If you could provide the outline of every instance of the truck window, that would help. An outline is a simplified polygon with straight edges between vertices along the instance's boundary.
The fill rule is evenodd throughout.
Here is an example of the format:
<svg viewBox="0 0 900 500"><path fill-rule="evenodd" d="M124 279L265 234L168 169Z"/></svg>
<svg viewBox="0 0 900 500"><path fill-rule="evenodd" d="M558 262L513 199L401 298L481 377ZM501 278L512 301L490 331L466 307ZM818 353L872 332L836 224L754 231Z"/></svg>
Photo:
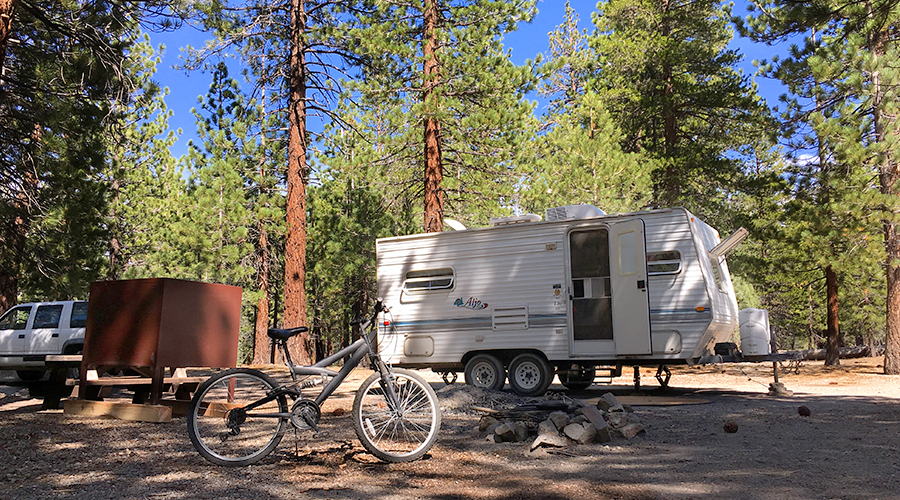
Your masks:
<svg viewBox="0 0 900 500"><path fill-rule="evenodd" d="M34 316L34 324L30 327L35 328L59 328L59 319L62 314L63 307L62 304L56 304L51 306L40 306Z"/></svg>
<svg viewBox="0 0 900 500"><path fill-rule="evenodd" d="M21 307L15 308L7 312L0 320L0 329L7 330L11 329L14 330L22 330L26 328L29 315L31 310L31 306Z"/></svg>
<svg viewBox="0 0 900 500"><path fill-rule="evenodd" d="M660 252L648 252L646 253L648 275L678 274L681 269L681 256L679 251L664 251Z"/></svg>
<svg viewBox="0 0 900 500"><path fill-rule="evenodd" d="M87 310L87 302L75 302L73 305L72 312L70 320L70 328L81 328L86 326Z"/></svg>
<svg viewBox="0 0 900 500"><path fill-rule="evenodd" d="M445 290L453 288L454 272L452 268L441 268L439 269L416 271L410 271L406 273L406 278L404 284L404 290L411 292L418 291Z"/></svg>

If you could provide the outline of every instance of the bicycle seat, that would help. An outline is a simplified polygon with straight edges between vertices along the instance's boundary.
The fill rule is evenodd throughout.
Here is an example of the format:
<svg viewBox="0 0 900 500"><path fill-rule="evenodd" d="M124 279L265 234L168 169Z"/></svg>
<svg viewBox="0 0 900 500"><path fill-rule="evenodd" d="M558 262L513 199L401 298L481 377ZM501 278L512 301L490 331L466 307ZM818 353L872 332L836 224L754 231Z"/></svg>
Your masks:
<svg viewBox="0 0 900 500"><path fill-rule="evenodd" d="M275 340L285 340L290 338L301 333L308 331L308 327L304 326L299 327L285 329L281 329L269 328L266 334L271 338Z"/></svg>

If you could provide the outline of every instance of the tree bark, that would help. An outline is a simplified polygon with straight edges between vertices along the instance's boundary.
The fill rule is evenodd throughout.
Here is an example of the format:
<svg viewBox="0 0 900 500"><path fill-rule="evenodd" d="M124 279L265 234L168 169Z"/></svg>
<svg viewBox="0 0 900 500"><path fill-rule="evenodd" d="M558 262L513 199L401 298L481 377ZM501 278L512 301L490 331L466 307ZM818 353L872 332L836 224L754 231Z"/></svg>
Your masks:
<svg viewBox="0 0 900 500"><path fill-rule="evenodd" d="M0 75L2 75L2 69L5 63L5 59L8 46L8 42L11 35L11 28L13 12L13 4L14 0L0 0ZM0 86L2 86L2 81L0 81Z"/></svg>
<svg viewBox="0 0 900 500"><path fill-rule="evenodd" d="M900 235L898 235L897 225L887 216L883 222L886 256L885 270L887 285L886 314L886 328L884 374L895 375L900 374ZM873 122L876 142L883 144L887 141L889 131L894 129L892 116L885 112L884 91L881 87L881 74L877 69L872 75L873 113ZM890 148L886 148L887 152L883 155L879 169L879 177L882 194L892 199L898 196L896 184L900 176L896 159L891 154ZM877 65L878 59L885 55L885 39L890 35L885 32L878 32L870 36L869 47Z"/></svg>
<svg viewBox="0 0 900 500"><path fill-rule="evenodd" d="M439 84L440 74L440 69L437 57L437 39L436 32L438 21L438 9L437 0L426 0L424 12L424 44L423 85L424 89L423 100L425 104L424 135L424 228L425 232L441 232L443 217L443 193L441 188L443 171L440 141L440 122L436 117L434 88Z"/></svg>
<svg viewBox="0 0 900 500"><path fill-rule="evenodd" d="M290 35L291 41L288 82L289 88L289 126L287 188L287 233L285 253L285 289L283 326L287 328L303 326L307 323L305 290L306 238L306 190L307 164L306 151L307 141L306 118L306 78L304 35L307 21L304 0L292 0L291 5ZM294 336L288 344L294 363L309 364L308 334Z"/></svg>
<svg viewBox="0 0 900 500"><path fill-rule="evenodd" d="M825 267L826 288L827 302L827 336L825 365L836 366L840 364L840 338L838 314L839 310L838 293L838 283L836 273L832 266Z"/></svg>
<svg viewBox="0 0 900 500"><path fill-rule="evenodd" d="M671 206L675 204L680 196L680 177L678 167L674 160L676 156L677 134L677 125L674 101L674 89L672 65L668 61L662 60L663 96L662 108L664 149L665 161L662 185L662 193L657 193L657 198L663 207ZM669 0L661 0L661 34L663 39L667 40L671 34L671 28L669 22L670 7Z"/></svg>
<svg viewBox="0 0 900 500"><path fill-rule="evenodd" d="M267 333L269 325L269 301L270 287L269 282L270 262L269 247L266 230L259 224L260 235L258 242L259 246L257 268L258 275L257 283L261 296L257 302L255 327L253 364L265 364L270 361L271 347Z"/></svg>

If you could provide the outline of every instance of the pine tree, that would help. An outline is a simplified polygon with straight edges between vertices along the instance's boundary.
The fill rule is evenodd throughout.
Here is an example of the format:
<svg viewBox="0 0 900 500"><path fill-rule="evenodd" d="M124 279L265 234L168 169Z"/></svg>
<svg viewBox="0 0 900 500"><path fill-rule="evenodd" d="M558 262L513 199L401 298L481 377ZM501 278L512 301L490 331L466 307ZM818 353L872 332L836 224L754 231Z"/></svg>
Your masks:
<svg viewBox="0 0 900 500"><path fill-rule="evenodd" d="M16 1L0 4L0 50L4 72L0 84L0 159L4 180L0 194L0 218L4 220L0 261L0 309L6 309L16 301L20 291L45 298L85 297L88 283L103 274L104 231L100 219L105 210L105 187L97 181L106 167L106 128L114 117L110 112L111 101L127 99L131 88L121 70L127 48L137 27L136 9L103 3L76 4L72 3Z"/></svg>
<svg viewBox="0 0 900 500"><path fill-rule="evenodd" d="M900 20L895 1L877 4L817 1L800 3L775 1L752 7L751 14L741 25L743 32L759 41L774 43L790 36L807 37L803 49L781 64L786 71L797 65L807 64L819 81L828 81L832 85L828 99L827 115L819 119L819 129L842 164L857 171L875 171L879 178L880 188L877 192L867 183L856 183L858 197L868 206L879 205L877 215L882 221L886 258L885 273L887 277L885 374L900 374L900 264L900 239L896 227L898 207L896 182L900 175L896 137L898 132L896 90L900 75L895 69L897 56L891 35Z"/></svg>
<svg viewBox="0 0 900 500"><path fill-rule="evenodd" d="M254 158L246 156L247 124L257 117L244 115L253 110L244 103L237 81L229 77L227 66L221 62L213 73L213 79L208 92L201 100L201 108L194 110L198 125L197 133L202 144L189 143L188 161L191 173L188 195L193 201L191 217L193 226L188 236L192 238L189 254L195 257L193 274L200 280L242 285L247 282L253 268L244 260L253 252L249 238L249 224L243 174L252 168Z"/></svg>
<svg viewBox="0 0 900 500"><path fill-rule="evenodd" d="M192 66L199 66L210 57L234 47L252 67L258 90L279 87L278 109L288 124L286 158L286 238L284 252L284 312L283 321L285 328L307 324L305 284L306 260L306 193L310 161L308 149L312 139L306 122L310 115L331 116L329 102L336 96L338 79L345 74L345 68L358 62L352 48L358 41L347 33L346 21L351 20L346 13L359 3L353 0L285 0L278 2L208 0L195 5L202 23L215 32L217 40L199 51L192 51ZM302 364L310 361L307 335L303 334L293 338L289 345L294 360Z"/></svg>
<svg viewBox="0 0 900 500"><path fill-rule="evenodd" d="M403 181L423 203L422 227L427 231L440 231L445 215L470 223L481 222L486 214L496 214L498 206L510 207L514 202L514 187L519 177L516 165L525 160L526 143L535 132L531 103L524 100L525 94L534 88L535 80L530 64L520 67L511 63L502 45L502 35L515 29L518 22L530 20L534 12L534 1L526 0L511 2L498 0L451 2L440 0L418 0L411 2L377 1L378 10L360 20L360 49L369 63L352 89L360 97L354 100L372 117L378 117L379 130L360 131L363 139L377 145L381 162L396 168L386 175Z"/></svg>
<svg viewBox="0 0 900 500"><path fill-rule="evenodd" d="M728 7L715 0L692 1L672 0L609 0L600 3L594 19L596 30L589 43L599 55L598 70L589 88L597 92L625 134L624 149L630 152L643 152L656 160L653 178L653 200L659 206L687 205L705 217L719 210L728 190L734 188L740 178L742 163L736 156L744 146L763 134L767 112L750 81L735 68L741 56L727 46L731 39Z"/></svg>
<svg viewBox="0 0 900 500"><path fill-rule="evenodd" d="M533 141L534 168L520 194L519 204L527 210L538 212L543 208L568 204L589 203L611 212L626 212L639 209L647 203L651 194L650 177L654 161L640 153L627 153L621 148L625 138L597 93L585 89L595 71L596 54L589 45L586 32L578 28L579 17L567 2L564 22L549 34L549 51L542 71L545 75L539 89L540 94L549 99L548 112L544 115L542 128L546 131Z"/></svg>
<svg viewBox="0 0 900 500"><path fill-rule="evenodd" d="M153 79L159 58L146 36L130 49L127 68L133 80L141 82L128 101L118 104L117 114L120 118L115 133L110 133L110 165L104 181L109 187L108 195L109 205L105 225L109 232L107 255L109 260L106 277L110 279L180 276L179 266L183 258L175 236L184 223L178 216L180 207L188 205L185 195L186 187L178 161L171 154L170 149L176 140L175 132L169 129L168 121L172 114L166 107L165 100L168 90L159 87Z"/></svg>

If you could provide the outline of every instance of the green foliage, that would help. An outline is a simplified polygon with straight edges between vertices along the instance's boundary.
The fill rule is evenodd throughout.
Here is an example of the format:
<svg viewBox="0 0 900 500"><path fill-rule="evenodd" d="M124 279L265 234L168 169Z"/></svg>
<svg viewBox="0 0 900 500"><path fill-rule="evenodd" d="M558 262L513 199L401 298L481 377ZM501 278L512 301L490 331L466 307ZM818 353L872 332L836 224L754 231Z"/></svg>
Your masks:
<svg viewBox="0 0 900 500"><path fill-rule="evenodd" d="M803 43L792 46L787 58L759 62L761 74L780 79L791 92L784 96L783 133L791 162L787 165L785 178L789 181L790 198L785 204L781 236L787 244L782 264L792 263L793 272L783 275L784 283L792 283L803 292L791 294L785 291L777 295L793 306L786 307L785 322L799 326L805 322L810 344L814 344L821 335L825 297L821 278L826 267L836 271L839 281L841 334L858 342L882 338L885 326L884 310L886 249L882 229L883 220L892 220L897 195L884 195L878 184L885 160L896 157L894 139L884 126L895 127L884 117L896 115L893 91L897 78L892 51L879 55L873 44L883 26L897 19L888 3L872 6L819 2L766 2L750 8L751 16L736 20L742 33L756 40L769 43L796 35Z"/></svg>
<svg viewBox="0 0 900 500"><path fill-rule="evenodd" d="M654 163L638 153L625 153L621 147L622 134L600 102L596 94L590 93L574 100L572 105L555 118L556 122L550 131L535 140L537 164L521 194L520 205L528 211L539 212L545 208L570 204L589 203L611 213L622 213L638 210L648 202L651 192L650 174Z"/></svg>
<svg viewBox="0 0 900 500"><path fill-rule="evenodd" d="M471 225L484 223L487 217L496 215L501 206L510 211L514 200L514 188L521 174L517 166L527 160L527 144L537 127L532 115L532 104L524 99L526 93L534 89L535 78L530 64L514 66L502 44L502 35L515 29L517 22L530 20L534 12L534 0L508 2L504 0L436 2L439 13L437 29L439 77L427 78L422 74L425 61L422 23L425 2L421 0L403 4L384 0L375 2L377 8L368 15L361 15L355 36L359 41L358 50L367 62L361 77L347 85L351 92L345 97L355 101L362 111L355 111L357 140L368 141L383 175L397 185L408 199L422 198L424 186L424 167L423 124L426 117L439 121L443 173L444 215Z"/></svg>
<svg viewBox="0 0 900 500"><path fill-rule="evenodd" d="M40 4L25 1L14 2L10 38L18 43L1 44L6 49L0 92L0 161L3 179L0 189L0 216L4 220L0 258L0 309L15 303L21 287L23 297L42 299L86 297L89 282L104 273L103 251L106 231L102 223L106 202L106 188L101 179L106 166L106 130L116 117L111 111L112 101L127 99L131 82L122 74L122 65L136 25L135 9L103 3L46 2Z"/></svg>
<svg viewBox="0 0 900 500"><path fill-rule="evenodd" d="M603 102L625 134L624 149L630 152L642 152L655 160L653 179L653 200L659 206L685 205L704 217L715 213L741 180L742 157L752 153L744 147L765 134L767 111L756 94L755 86L735 67L742 56L727 46L733 35L729 26L729 9L715 0L658 2L653 0L608 0L600 3L594 19L596 30L589 43L598 56L598 70L589 87L600 95Z"/></svg>
<svg viewBox="0 0 900 500"><path fill-rule="evenodd" d="M385 208L382 196L370 187L336 171L331 171L309 192L310 206L307 289L308 293L308 314L312 328L320 336L319 347L327 354L350 343L350 321L366 316L368 306L375 297L375 238L395 235L398 228L392 216Z"/></svg>

